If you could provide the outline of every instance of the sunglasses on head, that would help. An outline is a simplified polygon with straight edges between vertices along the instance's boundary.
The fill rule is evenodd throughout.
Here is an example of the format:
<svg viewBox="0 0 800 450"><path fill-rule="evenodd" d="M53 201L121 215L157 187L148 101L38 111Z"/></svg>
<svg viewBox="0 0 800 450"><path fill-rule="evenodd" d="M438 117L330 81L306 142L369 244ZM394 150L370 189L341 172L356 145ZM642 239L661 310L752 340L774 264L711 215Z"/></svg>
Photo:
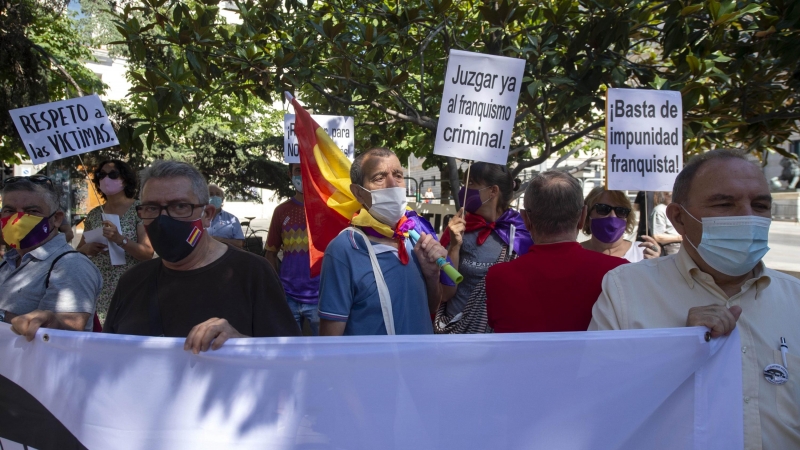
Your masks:
<svg viewBox="0 0 800 450"><path fill-rule="evenodd" d="M95 173L95 177L99 180L100 180L104 179L107 175L110 179L114 180L119 178L120 174L121 173L117 170L113 170L109 172L107 172L99 171Z"/></svg>
<svg viewBox="0 0 800 450"><path fill-rule="evenodd" d="M55 188L53 182L49 177L42 175L33 175L31 176L14 176L6 178L3 182L4 186L18 182L23 180L27 180L36 184L46 185L51 189Z"/></svg>
<svg viewBox="0 0 800 450"><path fill-rule="evenodd" d="M600 215L605 216L610 214L612 210L618 218L627 218L631 211L631 209L623 207L613 207L606 204L598 203L593 206L593 209Z"/></svg>

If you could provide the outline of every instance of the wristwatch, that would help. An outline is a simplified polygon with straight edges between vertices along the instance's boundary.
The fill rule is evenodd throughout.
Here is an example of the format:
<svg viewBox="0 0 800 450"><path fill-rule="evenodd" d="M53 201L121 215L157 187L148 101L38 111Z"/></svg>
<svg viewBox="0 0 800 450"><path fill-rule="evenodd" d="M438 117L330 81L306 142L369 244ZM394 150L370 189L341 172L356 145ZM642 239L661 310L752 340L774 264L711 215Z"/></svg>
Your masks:
<svg viewBox="0 0 800 450"><path fill-rule="evenodd" d="M1 309L0 310L0 322L5 322L6 311Z"/></svg>
<svg viewBox="0 0 800 450"><path fill-rule="evenodd" d="M121 242L120 246L125 246L128 242L127 238L124 238L123 236L122 244Z"/></svg>

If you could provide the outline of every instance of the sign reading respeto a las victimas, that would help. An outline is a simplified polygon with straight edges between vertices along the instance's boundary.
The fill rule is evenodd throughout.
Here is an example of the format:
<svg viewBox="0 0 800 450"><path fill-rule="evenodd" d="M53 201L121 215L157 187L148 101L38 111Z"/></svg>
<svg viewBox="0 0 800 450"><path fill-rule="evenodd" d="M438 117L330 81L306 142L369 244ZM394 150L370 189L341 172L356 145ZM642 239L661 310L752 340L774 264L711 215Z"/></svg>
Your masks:
<svg viewBox="0 0 800 450"><path fill-rule="evenodd" d="M627 89L609 89L607 93L606 110L606 171L607 189L612 190L628 190L671 191L676 177L683 165L682 101L680 92L674 91Z"/></svg>
<svg viewBox="0 0 800 450"><path fill-rule="evenodd" d="M96 94L77 98L22 108L9 111L29 156L34 164L40 164L117 145L118 141L101 101Z"/></svg>
<svg viewBox="0 0 800 450"><path fill-rule="evenodd" d="M506 165L525 62L520 59L451 50L448 62L437 130L434 154Z"/></svg>
<svg viewBox="0 0 800 450"><path fill-rule="evenodd" d="M338 146L349 160L354 161L354 143L355 139L354 118L350 116L311 115L312 119L330 136L332 141ZM284 161L287 163L300 163L298 140L295 133L295 114L284 114Z"/></svg>

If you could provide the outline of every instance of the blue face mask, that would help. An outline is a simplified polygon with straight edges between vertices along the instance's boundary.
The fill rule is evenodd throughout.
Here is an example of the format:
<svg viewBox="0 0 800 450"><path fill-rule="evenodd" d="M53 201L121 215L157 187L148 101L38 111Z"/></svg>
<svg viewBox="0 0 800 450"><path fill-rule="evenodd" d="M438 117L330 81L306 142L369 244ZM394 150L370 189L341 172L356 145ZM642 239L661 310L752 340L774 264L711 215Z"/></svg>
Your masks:
<svg viewBox="0 0 800 450"><path fill-rule="evenodd" d="M209 199L209 204L214 205L218 212L221 208L221 206L223 202L222 198L218 196L211 196Z"/></svg>
<svg viewBox="0 0 800 450"><path fill-rule="evenodd" d="M696 246L686 237L687 242L694 247L707 264L721 273L732 276L741 276L752 270L769 250L768 243L768 237L771 219L757 216L739 216L705 217L701 221L697 219L681 206L693 220L701 222L703 230L700 245Z"/></svg>

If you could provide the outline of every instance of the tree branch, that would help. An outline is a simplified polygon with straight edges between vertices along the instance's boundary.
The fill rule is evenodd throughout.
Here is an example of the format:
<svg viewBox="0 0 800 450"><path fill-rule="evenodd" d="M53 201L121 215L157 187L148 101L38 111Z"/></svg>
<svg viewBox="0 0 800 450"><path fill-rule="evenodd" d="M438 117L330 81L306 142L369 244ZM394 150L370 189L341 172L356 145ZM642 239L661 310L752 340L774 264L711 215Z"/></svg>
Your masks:
<svg viewBox="0 0 800 450"><path fill-rule="evenodd" d="M388 108L377 102L373 100L368 103L375 108L391 116L410 122L414 123L430 130L436 131L436 123L432 121L426 121L420 118L413 117Z"/></svg>
<svg viewBox="0 0 800 450"><path fill-rule="evenodd" d="M563 148L582 138L605 124L605 120L601 120L594 123L559 143L551 148L551 153L547 154L544 153L537 157L527 161L520 162L514 169L512 173L513 177L517 175L523 170L529 167L535 166L540 164L547 160L551 154L557 152Z"/></svg>
<svg viewBox="0 0 800 450"><path fill-rule="evenodd" d="M32 43L32 47L49 60L50 62L57 70L66 80L70 84L75 88L79 96L81 97L85 95L85 93L79 85L74 79L58 61L44 49L38 45Z"/></svg>
<svg viewBox="0 0 800 450"><path fill-rule="evenodd" d="M771 120L787 120L800 119L800 112L788 111L781 111L761 115L749 118L745 121L749 124L754 124L763 122Z"/></svg>

